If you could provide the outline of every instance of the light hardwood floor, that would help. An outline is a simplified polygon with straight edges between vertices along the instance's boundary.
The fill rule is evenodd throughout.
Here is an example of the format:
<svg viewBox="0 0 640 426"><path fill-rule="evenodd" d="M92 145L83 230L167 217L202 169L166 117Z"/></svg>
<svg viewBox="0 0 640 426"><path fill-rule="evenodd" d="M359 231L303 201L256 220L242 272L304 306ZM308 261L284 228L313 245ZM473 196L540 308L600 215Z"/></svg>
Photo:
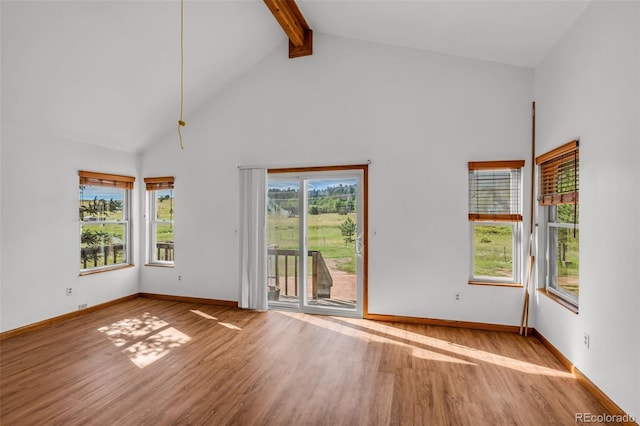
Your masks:
<svg viewBox="0 0 640 426"><path fill-rule="evenodd" d="M271 311L262 313L224 307L138 298L58 324L5 340L0 346L0 425L160 425L164 424L239 425L424 425L574 425L574 413L605 414L605 410L535 338L502 333L420 325L389 323Z"/></svg>

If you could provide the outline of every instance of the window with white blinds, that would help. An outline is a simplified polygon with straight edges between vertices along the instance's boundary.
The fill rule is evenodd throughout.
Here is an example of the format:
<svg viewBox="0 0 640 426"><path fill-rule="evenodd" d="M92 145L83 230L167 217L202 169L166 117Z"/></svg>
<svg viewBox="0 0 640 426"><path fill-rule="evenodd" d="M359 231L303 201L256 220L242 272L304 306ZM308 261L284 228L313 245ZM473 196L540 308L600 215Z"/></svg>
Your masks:
<svg viewBox="0 0 640 426"><path fill-rule="evenodd" d="M522 170L525 163L523 159L513 161L488 161L468 163L468 194L471 248L470 275L469 284L521 286L521 282L522 232Z"/></svg>
<svg viewBox="0 0 640 426"><path fill-rule="evenodd" d="M512 161L468 162L469 176L469 220L522 221L522 169L524 165L524 160Z"/></svg>

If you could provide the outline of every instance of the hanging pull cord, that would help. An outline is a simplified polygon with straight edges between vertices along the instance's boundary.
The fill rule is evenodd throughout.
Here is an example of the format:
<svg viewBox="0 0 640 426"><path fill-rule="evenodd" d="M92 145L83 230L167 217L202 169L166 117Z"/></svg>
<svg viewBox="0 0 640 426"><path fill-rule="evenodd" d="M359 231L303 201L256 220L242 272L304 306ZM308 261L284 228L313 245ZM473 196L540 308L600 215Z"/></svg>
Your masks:
<svg viewBox="0 0 640 426"><path fill-rule="evenodd" d="M184 0L181 0L180 7L180 111L177 130L179 138L180 148L182 150L184 150L183 140L181 132L181 127L186 126L186 122L183 119L184 90Z"/></svg>
<svg viewBox="0 0 640 426"><path fill-rule="evenodd" d="M181 127L183 127L187 124L184 121L180 120L178 122L178 130L177 128L179 139L180 149L183 150L184 150L183 138L182 137L181 131Z"/></svg>

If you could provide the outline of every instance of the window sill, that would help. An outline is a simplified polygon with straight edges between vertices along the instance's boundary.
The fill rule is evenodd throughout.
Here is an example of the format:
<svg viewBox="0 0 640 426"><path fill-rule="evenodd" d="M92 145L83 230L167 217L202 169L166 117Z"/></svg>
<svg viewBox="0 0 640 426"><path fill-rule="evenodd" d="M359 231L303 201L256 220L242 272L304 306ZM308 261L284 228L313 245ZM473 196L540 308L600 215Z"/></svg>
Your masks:
<svg viewBox="0 0 640 426"><path fill-rule="evenodd" d="M173 264L153 263L148 263L143 266L155 267L166 268L173 268L176 266Z"/></svg>
<svg viewBox="0 0 640 426"><path fill-rule="evenodd" d="M93 270L83 271L79 273L79 276L83 276L96 274L110 271L122 269L132 268L136 265L130 264L125 264L123 265L117 265L112 267L104 268Z"/></svg>
<svg viewBox="0 0 640 426"><path fill-rule="evenodd" d="M578 306L573 305L575 304L570 303L556 295L550 292L543 288L538 288L537 292L542 294L554 301L573 313L577 315L579 312Z"/></svg>
<svg viewBox="0 0 640 426"><path fill-rule="evenodd" d="M487 281L469 280L468 283L470 285L474 285L493 286L506 287L521 288L524 286L520 283L511 283L499 282Z"/></svg>

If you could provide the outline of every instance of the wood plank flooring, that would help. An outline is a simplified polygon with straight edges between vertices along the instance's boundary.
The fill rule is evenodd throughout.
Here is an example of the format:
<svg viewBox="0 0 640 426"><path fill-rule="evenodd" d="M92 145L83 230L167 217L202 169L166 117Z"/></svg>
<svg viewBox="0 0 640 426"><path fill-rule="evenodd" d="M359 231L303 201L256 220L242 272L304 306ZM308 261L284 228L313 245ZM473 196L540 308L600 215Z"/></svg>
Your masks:
<svg viewBox="0 0 640 426"><path fill-rule="evenodd" d="M223 307L140 298L1 342L0 351L0 425L154 425L175 424L222 425L574 425L574 413L605 414L605 410L535 338L502 333L420 325L390 323L272 311L261 313Z"/></svg>

